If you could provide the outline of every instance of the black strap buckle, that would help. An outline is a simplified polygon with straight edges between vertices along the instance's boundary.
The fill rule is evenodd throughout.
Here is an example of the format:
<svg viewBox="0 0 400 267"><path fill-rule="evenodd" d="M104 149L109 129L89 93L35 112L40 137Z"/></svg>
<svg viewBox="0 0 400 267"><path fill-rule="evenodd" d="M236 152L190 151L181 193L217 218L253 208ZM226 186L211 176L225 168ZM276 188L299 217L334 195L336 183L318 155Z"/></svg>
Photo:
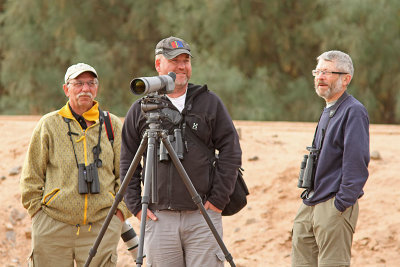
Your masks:
<svg viewBox="0 0 400 267"><path fill-rule="evenodd" d="M302 200L303 199L307 199L311 198L313 194L313 190L309 189L307 189L303 191L300 196Z"/></svg>

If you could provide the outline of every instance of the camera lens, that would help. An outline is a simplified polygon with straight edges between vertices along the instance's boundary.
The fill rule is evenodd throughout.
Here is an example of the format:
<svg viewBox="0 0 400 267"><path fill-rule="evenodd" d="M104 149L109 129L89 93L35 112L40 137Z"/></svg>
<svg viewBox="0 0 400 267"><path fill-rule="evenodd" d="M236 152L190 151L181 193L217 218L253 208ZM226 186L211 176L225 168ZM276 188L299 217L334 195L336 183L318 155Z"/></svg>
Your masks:
<svg viewBox="0 0 400 267"><path fill-rule="evenodd" d="M135 81L134 79L132 86L132 90L133 90L135 94L140 95L144 93L146 88L145 84L142 80L138 79L136 79Z"/></svg>

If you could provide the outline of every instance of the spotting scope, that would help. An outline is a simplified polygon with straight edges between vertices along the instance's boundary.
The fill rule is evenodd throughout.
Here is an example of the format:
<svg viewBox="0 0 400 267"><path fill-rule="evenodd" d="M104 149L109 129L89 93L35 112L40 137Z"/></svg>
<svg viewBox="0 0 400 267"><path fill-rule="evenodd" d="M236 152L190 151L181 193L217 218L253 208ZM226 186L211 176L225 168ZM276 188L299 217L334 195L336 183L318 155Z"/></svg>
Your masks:
<svg viewBox="0 0 400 267"><path fill-rule="evenodd" d="M174 89L175 85L176 74L173 72L169 72L168 75L164 75L151 77L144 77L136 78L131 81L130 86L132 93L139 95L153 93L157 92L161 94L165 94L172 93Z"/></svg>

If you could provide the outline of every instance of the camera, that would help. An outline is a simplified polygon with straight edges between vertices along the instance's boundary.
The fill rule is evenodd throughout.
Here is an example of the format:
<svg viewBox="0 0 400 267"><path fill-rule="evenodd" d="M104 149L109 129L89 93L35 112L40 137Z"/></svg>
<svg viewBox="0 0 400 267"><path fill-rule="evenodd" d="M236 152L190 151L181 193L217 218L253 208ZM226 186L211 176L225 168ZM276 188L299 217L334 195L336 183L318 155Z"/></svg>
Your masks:
<svg viewBox="0 0 400 267"><path fill-rule="evenodd" d="M92 194L96 194L100 193L100 184L99 182L97 166L93 163L89 164L91 165L86 166L82 163L83 164L78 164L78 189L80 194L86 194L90 193Z"/></svg>
<svg viewBox="0 0 400 267"><path fill-rule="evenodd" d="M298 181L298 187L301 188L309 189L313 189L313 185L315 176L315 169L317 161L317 156L320 150L313 147L307 147L307 150L310 151L309 155L304 155L302 161L300 165L300 169Z"/></svg>
<svg viewBox="0 0 400 267"><path fill-rule="evenodd" d="M153 93L157 92L161 94L166 94L171 93L174 91L176 75L174 72L169 72L168 75L164 75L151 77L142 77L133 79L130 84L130 88L132 92L137 95Z"/></svg>

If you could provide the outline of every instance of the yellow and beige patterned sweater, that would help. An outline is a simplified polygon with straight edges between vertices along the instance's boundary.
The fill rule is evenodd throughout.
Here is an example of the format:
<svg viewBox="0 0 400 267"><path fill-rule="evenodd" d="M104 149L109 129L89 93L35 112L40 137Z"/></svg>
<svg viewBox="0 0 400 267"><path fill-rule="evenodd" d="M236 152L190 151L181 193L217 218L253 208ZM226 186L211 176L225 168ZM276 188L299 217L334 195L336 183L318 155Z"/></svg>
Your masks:
<svg viewBox="0 0 400 267"><path fill-rule="evenodd" d="M111 120L114 132L114 142L113 147L109 141L103 122L101 134L101 152L99 156L102 162L102 166L98 170L100 185L100 194L79 194L78 189L78 168L73 149L74 145L78 163L88 165L94 162L93 147L98 144L99 132L99 116L98 105L96 101L94 106L82 115L86 120L96 122L85 130L83 130L72 114L67 103L62 109L49 113L41 118L32 135L31 140L24 163L20 180L21 197L23 205L32 217L40 208L52 218L73 225L83 225L100 221L106 217L114 201L114 197L120 186L119 167L122 123L119 118L111 114ZM123 201L119 203L118 209L123 213L125 219L131 215ZM70 124L72 135L73 145L68 134L69 128L64 118L70 119Z"/></svg>

